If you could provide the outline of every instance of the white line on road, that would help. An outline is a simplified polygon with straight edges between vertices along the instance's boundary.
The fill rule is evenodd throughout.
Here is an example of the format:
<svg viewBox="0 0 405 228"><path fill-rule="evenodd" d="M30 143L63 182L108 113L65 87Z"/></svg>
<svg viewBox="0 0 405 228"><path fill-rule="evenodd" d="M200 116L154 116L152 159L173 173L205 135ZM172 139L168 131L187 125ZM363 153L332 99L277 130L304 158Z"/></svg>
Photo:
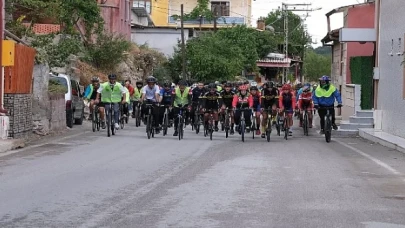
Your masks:
<svg viewBox="0 0 405 228"><path fill-rule="evenodd" d="M395 175L402 176L403 174L398 171L382 161L360 150L345 143L335 139L335 141L344 146L361 155L369 159L378 165L384 168L389 171L393 174ZM405 178L404 178L401 180L405 182Z"/></svg>

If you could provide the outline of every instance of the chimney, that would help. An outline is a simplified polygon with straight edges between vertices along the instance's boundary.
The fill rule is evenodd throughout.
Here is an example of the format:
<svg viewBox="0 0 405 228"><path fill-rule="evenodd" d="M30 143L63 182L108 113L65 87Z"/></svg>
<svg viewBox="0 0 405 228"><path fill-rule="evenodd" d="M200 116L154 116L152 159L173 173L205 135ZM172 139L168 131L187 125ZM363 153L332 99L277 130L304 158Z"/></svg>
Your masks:
<svg viewBox="0 0 405 228"><path fill-rule="evenodd" d="M265 30L265 23L263 19L259 19L258 21L257 19L257 29L261 30Z"/></svg>

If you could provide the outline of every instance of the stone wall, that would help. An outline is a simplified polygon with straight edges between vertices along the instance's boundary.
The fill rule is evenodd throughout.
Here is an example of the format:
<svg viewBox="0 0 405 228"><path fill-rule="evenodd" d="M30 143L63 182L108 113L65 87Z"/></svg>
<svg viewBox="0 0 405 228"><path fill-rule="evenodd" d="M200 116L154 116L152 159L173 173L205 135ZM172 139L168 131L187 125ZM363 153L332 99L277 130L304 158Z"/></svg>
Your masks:
<svg viewBox="0 0 405 228"><path fill-rule="evenodd" d="M41 135L45 135L49 133L50 128L49 124L49 120L51 117L50 105L48 92L49 76L50 68L46 65L35 65L33 73L33 97L32 102L33 106L32 111L33 129L34 133Z"/></svg>
<svg viewBox="0 0 405 228"><path fill-rule="evenodd" d="M65 98L64 94L55 94L53 95L49 95L50 103L51 114L49 122L50 127L50 131L59 131L65 129L66 129L66 111Z"/></svg>
<svg viewBox="0 0 405 228"><path fill-rule="evenodd" d="M361 109L360 105L361 103L361 85L355 84L346 84L343 91L341 91L344 106L342 108L342 118L345 120L349 119L349 117L355 115L356 111L360 111Z"/></svg>
<svg viewBox="0 0 405 228"><path fill-rule="evenodd" d="M10 122L9 137L16 138L25 138L30 136L32 132L33 128L32 113L32 94L4 94L4 105L8 112L9 120Z"/></svg>

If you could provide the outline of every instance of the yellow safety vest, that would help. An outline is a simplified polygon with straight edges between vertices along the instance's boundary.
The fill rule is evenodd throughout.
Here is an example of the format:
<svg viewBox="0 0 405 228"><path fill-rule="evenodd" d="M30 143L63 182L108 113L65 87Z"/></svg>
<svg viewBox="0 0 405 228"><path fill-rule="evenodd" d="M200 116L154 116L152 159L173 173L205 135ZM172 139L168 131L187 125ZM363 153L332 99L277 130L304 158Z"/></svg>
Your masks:
<svg viewBox="0 0 405 228"><path fill-rule="evenodd" d="M336 90L335 86L334 85L330 85L329 88L329 90L322 89L319 85L315 91L315 96L320 98L321 97L328 97L332 96L332 95Z"/></svg>
<svg viewBox="0 0 405 228"><path fill-rule="evenodd" d="M100 85L103 89L101 93L101 101L104 103L117 103L121 102L122 97L122 93L121 91L123 86L119 83L115 83L115 84L112 89L109 82L105 82Z"/></svg>
<svg viewBox="0 0 405 228"><path fill-rule="evenodd" d="M175 95L174 106L177 107L178 107L179 104L183 105L183 106L188 104L189 88L190 87L186 87L182 94L179 88L176 88L175 91Z"/></svg>

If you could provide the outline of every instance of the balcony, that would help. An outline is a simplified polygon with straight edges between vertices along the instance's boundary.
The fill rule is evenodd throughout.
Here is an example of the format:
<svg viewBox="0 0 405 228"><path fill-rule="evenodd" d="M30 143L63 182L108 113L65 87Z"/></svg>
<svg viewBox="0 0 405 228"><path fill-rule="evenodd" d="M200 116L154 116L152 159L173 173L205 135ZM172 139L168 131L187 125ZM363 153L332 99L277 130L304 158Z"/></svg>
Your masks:
<svg viewBox="0 0 405 228"><path fill-rule="evenodd" d="M242 25L246 24L245 19L244 17L221 17L217 19L217 24L220 25ZM200 24L200 20L196 19L198 20L190 20L184 21L184 24L187 25L198 25ZM172 16L169 16L168 19L168 23L171 24L177 24L177 20ZM201 24L204 25L214 24L214 22L213 20L211 21L204 19L203 18Z"/></svg>

